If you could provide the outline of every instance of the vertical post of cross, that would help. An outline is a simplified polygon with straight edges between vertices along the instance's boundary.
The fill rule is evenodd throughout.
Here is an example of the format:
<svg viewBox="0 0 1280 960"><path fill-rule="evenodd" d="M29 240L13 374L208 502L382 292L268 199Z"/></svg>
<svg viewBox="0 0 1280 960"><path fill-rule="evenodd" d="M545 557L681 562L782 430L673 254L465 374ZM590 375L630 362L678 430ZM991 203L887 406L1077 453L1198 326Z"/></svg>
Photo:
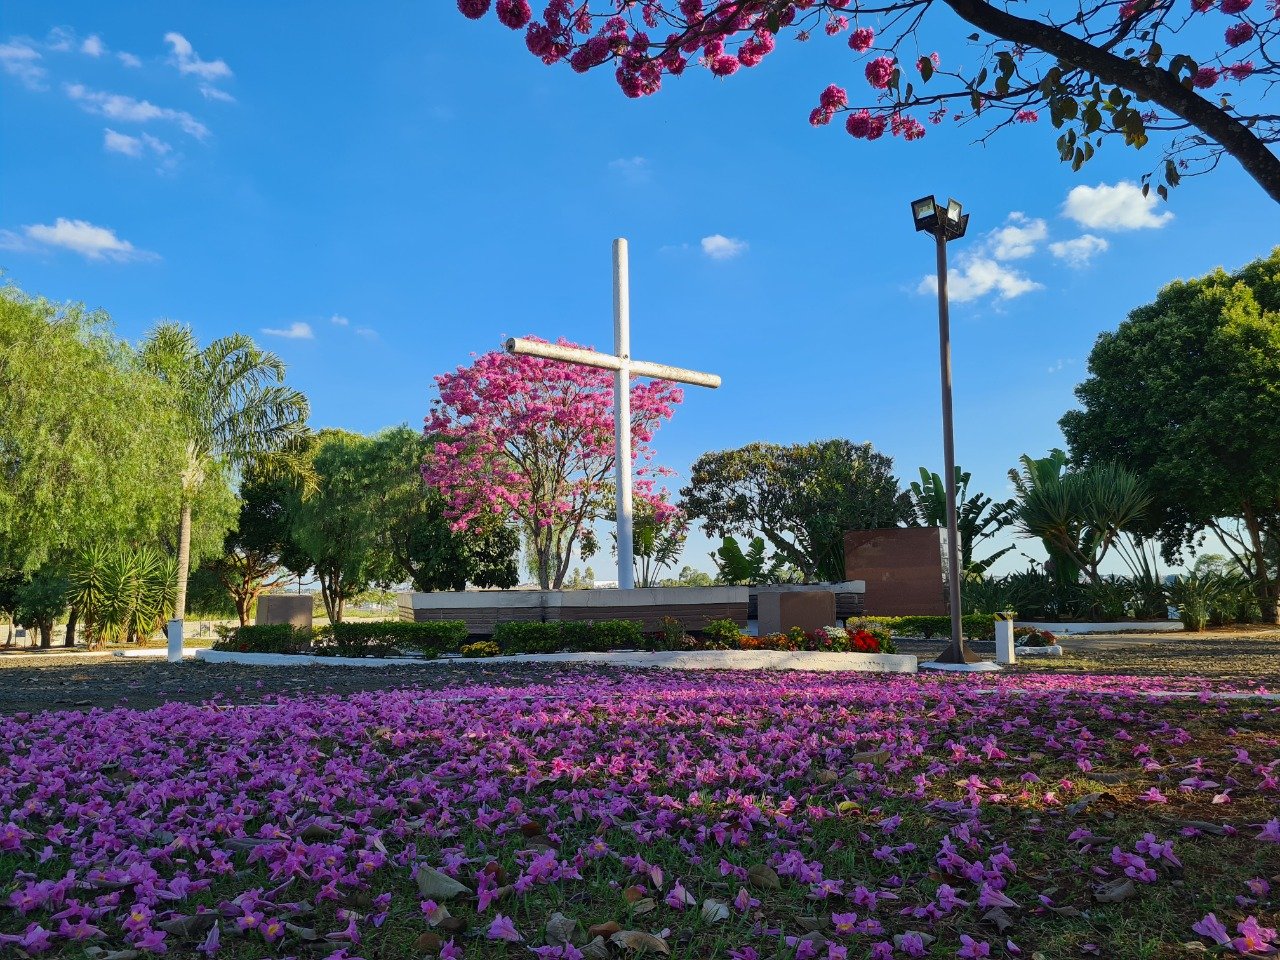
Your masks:
<svg viewBox="0 0 1280 960"><path fill-rule="evenodd" d="M612 244L613 276L614 355L622 361L615 373L614 408L615 434L615 485L618 575L619 589L634 588L631 429L630 394L630 348L628 247L625 238L616 238Z"/></svg>

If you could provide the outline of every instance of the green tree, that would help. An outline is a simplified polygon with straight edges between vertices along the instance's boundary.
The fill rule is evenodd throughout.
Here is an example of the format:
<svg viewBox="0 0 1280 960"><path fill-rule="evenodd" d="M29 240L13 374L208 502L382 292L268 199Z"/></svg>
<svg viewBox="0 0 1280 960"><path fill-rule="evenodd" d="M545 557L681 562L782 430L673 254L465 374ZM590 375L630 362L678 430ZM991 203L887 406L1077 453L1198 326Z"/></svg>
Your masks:
<svg viewBox="0 0 1280 960"><path fill-rule="evenodd" d="M960 541L961 563L966 575L982 575L1001 557L1016 548L1012 545L1005 547L979 561L974 561L973 554L976 545L994 536L1001 530L1013 523L1014 499L997 502L981 492L968 496L968 484L972 475L956 466L955 471L957 494L957 525ZM914 521L922 526L935 527L947 527L946 493L945 484L939 475L920 467L921 480L910 484Z"/></svg>
<svg viewBox="0 0 1280 960"><path fill-rule="evenodd" d="M680 570L676 577L660 580L659 585L665 587L705 587L714 585L715 579L709 574L686 564Z"/></svg>
<svg viewBox="0 0 1280 960"><path fill-rule="evenodd" d="M1280 578L1275 560L1280 548L1280 408L1280 253L1279 249L1231 274L1220 269L1200 279L1174 282L1160 291L1153 302L1133 310L1116 331L1101 333L1090 355L1088 377L1075 391L1082 408L1068 412L1060 421L1074 460L1083 463L1115 461L1140 474L1152 498L1149 525L1159 537L1169 562L1213 533L1254 584L1264 620L1279 620Z"/></svg>
<svg viewBox="0 0 1280 960"><path fill-rule="evenodd" d="M309 406L304 395L284 384L285 366L276 355L260 350L247 335L235 334L217 339L201 349L189 327L165 322L151 331L141 351L144 367L172 388L180 418L184 454L176 461L181 483L177 561L178 583L174 617L185 618L187 585L191 567L191 539L193 504L210 474L219 469L236 470L255 460L287 455L305 433Z"/></svg>
<svg viewBox="0 0 1280 960"><path fill-rule="evenodd" d="M294 544L291 533L291 507L297 500L300 480L290 474L251 468L245 474L240 486L238 524L225 536L221 555L210 564L210 569L230 597L241 625L247 625L251 609L261 594L279 587L292 578L295 571L305 570L307 563Z"/></svg>
<svg viewBox="0 0 1280 960"><path fill-rule="evenodd" d="M171 391L143 370L134 351L111 334L108 318L77 305L57 306L9 287L0 289L0 567L29 573L49 562L62 566L86 543L152 537L170 511L178 509L179 487L168 466L181 451L181 434Z"/></svg>
<svg viewBox="0 0 1280 960"><path fill-rule="evenodd" d="M389 585L396 577L392 558L381 548L379 535L370 518L370 501L367 474L370 438L340 430L323 430L310 441L308 454L314 487L300 492L291 506L291 535L298 552L317 577L326 614L333 623L341 622L347 601L374 585Z"/></svg>
<svg viewBox="0 0 1280 960"><path fill-rule="evenodd" d="M162 629L176 601L177 567L175 558L149 545L135 546L124 544L94 544L81 553L70 574L66 597L82 613L90 646L101 640L119 642L141 642Z"/></svg>
<svg viewBox="0 0 1280 960"><path fill-rule="evenodd" d="M425 591L462 590L467 586L510 588L518 583L519 532L501 515L487 514L476 518L464 529L453 529L442 494L422 481L421 466L431 444L420 434L403 425L376 434L362 450L368 497L368 521L377 536L376 547L392 560L398 577L412 582L416 589Z"/></svg>
<svg viewBox="0 0 1280 960"><path fill-rule="evenodd" d="M40 638L40 646L46 648L52 646L52 633L55 622L67 612L70 584L64 572L56 566L47 566L36 570L16 592L16 620L23 625L36 628Z"/></svg>
<svg viewBox="0 0 1280 960"><path fill-rule="evenodd" d="M687 515L700 520L711 536L763 536L784 561L798 567L805 580L839 581L844 579L843 538L846 531L896 526L911 517L911 504L892 472L892 458L875 451L871 444L837 439L786 446L757 442L738 449L703 454L692 467L690 483L680 491Z"/></svg>

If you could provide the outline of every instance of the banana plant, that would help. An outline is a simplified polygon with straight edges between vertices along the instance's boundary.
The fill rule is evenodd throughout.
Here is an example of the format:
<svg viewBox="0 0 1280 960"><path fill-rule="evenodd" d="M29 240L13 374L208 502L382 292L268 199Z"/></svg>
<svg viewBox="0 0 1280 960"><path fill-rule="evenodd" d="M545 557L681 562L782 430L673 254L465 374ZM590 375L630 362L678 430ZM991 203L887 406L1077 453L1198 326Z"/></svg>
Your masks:
<svg viewBox="0 0 1280 960"><path fill-rule="evenodd" d="M1013 545L1005 547L979 561L973 559L974 550L977 545L1013 523L1014 499L997 502L988 496L979 492L969 497L967 489L972 474L956 466L955 473L957 496L957 526L960 542L961 565L967 577L981 576L1000 558L1014 549ZM943 527L947 525L946 495L945 484L939 474L920 467L920 480L910 483L912 507L916 522L922 526Z"/></svg>

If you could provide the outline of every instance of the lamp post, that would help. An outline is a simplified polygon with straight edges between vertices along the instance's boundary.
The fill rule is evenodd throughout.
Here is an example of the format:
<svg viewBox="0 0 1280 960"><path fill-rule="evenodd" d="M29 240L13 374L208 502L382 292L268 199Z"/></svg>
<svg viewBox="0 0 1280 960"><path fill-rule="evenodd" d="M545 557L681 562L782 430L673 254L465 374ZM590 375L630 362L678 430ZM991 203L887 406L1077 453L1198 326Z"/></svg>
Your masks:
<svg viewBox="0 0 1280 960"><path fill-rule="evenodd" d="M946 664L974 664L980 659L967 649L962 632L960 586L963 573L960 567L953 425L951 356L947 283L948 279L946 243L965 236L969 215L962 213L961 203L950 198L944 207L931 195L912 201L911 208L916 230L931 234L936 241L939 321L940 360L946 501L949 602L951 621L951 645L935 662Z"/></svg>

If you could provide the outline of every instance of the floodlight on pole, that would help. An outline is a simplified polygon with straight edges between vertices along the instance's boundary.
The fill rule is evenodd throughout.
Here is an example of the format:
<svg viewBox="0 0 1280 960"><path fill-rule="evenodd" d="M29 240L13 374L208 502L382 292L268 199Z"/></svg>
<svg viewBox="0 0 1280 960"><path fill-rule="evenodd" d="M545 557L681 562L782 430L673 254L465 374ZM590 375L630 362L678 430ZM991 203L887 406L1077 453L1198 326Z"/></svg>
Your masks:
<svg viewBox="0 0 1280 960"><path fill-rule="evenodd" d="M980 659L969 651L963 638L960 587L963 574L961 567L957 515L957 492L953 426L951 357L948 292L947 242L962 238L967 230L968 218L957 199L949 199L945 206L930 195L911 202L912 215L917 232L930 233L936 241L942 407L947 524L947 573L951 627L951 642L948 650L935 661L942 664L974 664Z"/></svg>

